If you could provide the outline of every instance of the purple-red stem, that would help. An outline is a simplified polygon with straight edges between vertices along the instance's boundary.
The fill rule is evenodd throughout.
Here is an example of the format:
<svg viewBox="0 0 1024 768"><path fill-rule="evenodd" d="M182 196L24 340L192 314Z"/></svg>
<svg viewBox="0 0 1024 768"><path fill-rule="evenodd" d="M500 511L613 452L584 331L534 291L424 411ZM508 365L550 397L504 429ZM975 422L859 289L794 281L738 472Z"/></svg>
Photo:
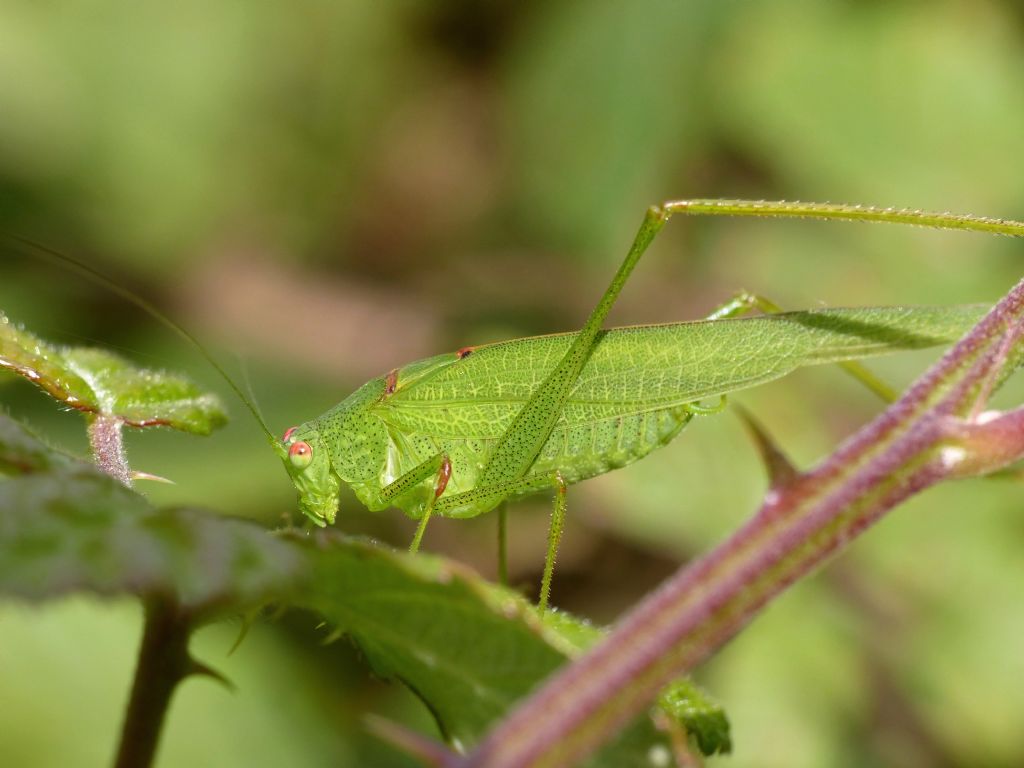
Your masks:
<svg viewBox="0 0 1024 768"><path fill-rule="evenodd" d="M88 415L88 435L94 461L102 470L128 487L132 487L132 474L128 464L123 442L123 420L113 415L98 413Z"/></svg>
<svg viewBox="0 0 1024 768"><path fill-rule="evenodd" d="M663 686L713 653L755 616L775 596L849 542L902 500L944 479L991 471L1024 455L1024 408L986 420L975 420L992 388L1009 364L1020 335L1024 303L1023 281L891 407L851 438L817 468L768 493L761 508L748 523L708 555L679 572L632 611L602 643L550 679L490 733L474 752L455 764L462 768L530 768L567 766L587 756L648 707Z"/></svg>

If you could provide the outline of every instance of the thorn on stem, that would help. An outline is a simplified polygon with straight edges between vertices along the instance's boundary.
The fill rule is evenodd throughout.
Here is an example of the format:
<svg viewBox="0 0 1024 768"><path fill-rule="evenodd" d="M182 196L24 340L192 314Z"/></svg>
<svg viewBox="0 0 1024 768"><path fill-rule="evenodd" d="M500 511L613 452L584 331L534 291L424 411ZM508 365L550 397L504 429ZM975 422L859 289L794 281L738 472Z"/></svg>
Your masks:
<svg viewBox="0 0 1024 768"><path fill-rule="evenodd" d="M333 629L321 642L321 646L328 646L333 644L342 638L345 634L343 630L339 629Z"/></svg>
<svg viewBox="0 0 1024 768"><path fill-rule="evenodd" d="M735 402L733 406L734 411L740 418L753 441L768 474L770 489L777 490L788 486L798 477L800 473L771 436L755 417L745 408Z"/></svg>
<svg viewBox="0 0 1024 768"><path fill-rule="evenodd" d="M233 644L228 650L227 655L230 656L238 649L246 637L259 614L262 608L257 607L245 613L242 617L242 622L239 633Z"/></svg>
<svg viewBox="0 0 1024 768"><path fill-rule="evenodd" d="M220 683L229 691L233 693L236 692L236 686L222 673L206 664L195 659L189 656L188 664L183 677L194 676L201 676L210 678Z"/></svg>
<svg viewBox="0 0 1024 768"><path fill-rule="evenodd" d="M158 482L166 484L176 484L173 480L157 475L145 472L137 471L133 471L130 476L132 480L142 480Z"/></svg>

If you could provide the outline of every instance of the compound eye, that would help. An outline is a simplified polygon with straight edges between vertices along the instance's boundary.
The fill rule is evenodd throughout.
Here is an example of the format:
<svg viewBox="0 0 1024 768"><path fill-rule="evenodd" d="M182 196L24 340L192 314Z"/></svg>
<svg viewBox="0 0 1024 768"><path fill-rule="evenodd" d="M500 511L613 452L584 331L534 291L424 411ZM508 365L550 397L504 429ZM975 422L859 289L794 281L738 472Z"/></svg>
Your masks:
<svg viewBox="0 0 1024 768"><path fill-rule="evenodd" d="M299 441L292 444L288 451L288 457L292 465L298 469L303 469L309 466L312 460L312 449L305 441Z"/></svg>
<svg viewBox="0 0 1024 768"><path fill-rule="evenodd" d="M294 426L287 429L284 433L282 439L282 444L288 445L292 439L297 427Z"/></svg>

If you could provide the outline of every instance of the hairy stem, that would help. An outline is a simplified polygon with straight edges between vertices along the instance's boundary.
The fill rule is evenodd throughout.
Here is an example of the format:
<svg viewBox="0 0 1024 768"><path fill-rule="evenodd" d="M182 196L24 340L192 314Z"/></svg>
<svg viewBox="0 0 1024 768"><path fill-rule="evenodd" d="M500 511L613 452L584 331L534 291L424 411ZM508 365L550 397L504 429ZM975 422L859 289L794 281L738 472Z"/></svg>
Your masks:
<svg viewBox="0 0 1024 768"><path fill-rule="evenodd" d="M194 671L195 667L188 653L187 645L192 626L191 619L176 605L166 600L154 600L147 604L143 638L114 768L147 768L152 765L168 706L176 685Z"/></svg>
<svg viewBox="0 0 1024 768"><path fill-rule="evenodd" d="M132 474L127 462L123 441L123 421L118 417L106 414L91 414L88 421L88 435L94 462L104 471L128 487L132 487Z"/></svg>
<svg viewBox="0 0 1024 768"><path fill-rule="evenodd" d="M536 768L574 765L609 739L631 719L643 712L665 684L709 656L760 612L768 602L852 540L902 500L942 480L991 472L1024 455L1024 408L1000 414L981 411L994 386L1021 362L1024 321L1024 280L895 403L811 471L786 478L768 492L760 509L743 527L712 552L679 572L626 616L599 645L546 682L485 738L474 752L456 764L461 768Z"/></svg>

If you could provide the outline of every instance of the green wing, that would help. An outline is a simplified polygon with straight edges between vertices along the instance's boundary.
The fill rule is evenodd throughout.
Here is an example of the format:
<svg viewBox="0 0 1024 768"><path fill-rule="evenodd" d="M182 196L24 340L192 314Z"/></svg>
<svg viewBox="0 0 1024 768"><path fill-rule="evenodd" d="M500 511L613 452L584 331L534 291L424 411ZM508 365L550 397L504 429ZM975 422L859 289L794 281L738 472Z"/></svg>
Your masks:
<svg viewBox="0 0 1024 768"><path fill-rule="evenodd" d="M558 427L576 427L626 416L658 411L760 384L785 375L800 366L829 363L949 343L959 337L981 317L987 307L977 305L945 307L898 307L832 308L744 318L616 328L603 332L563 411ZM556 365L576 335L571 333L512 340L480 347L467 356L403 386L402 371L398 377L398 390L373 409L390 425L403 432L440 438L488 440L501 434L532 391Z"/></svg>

